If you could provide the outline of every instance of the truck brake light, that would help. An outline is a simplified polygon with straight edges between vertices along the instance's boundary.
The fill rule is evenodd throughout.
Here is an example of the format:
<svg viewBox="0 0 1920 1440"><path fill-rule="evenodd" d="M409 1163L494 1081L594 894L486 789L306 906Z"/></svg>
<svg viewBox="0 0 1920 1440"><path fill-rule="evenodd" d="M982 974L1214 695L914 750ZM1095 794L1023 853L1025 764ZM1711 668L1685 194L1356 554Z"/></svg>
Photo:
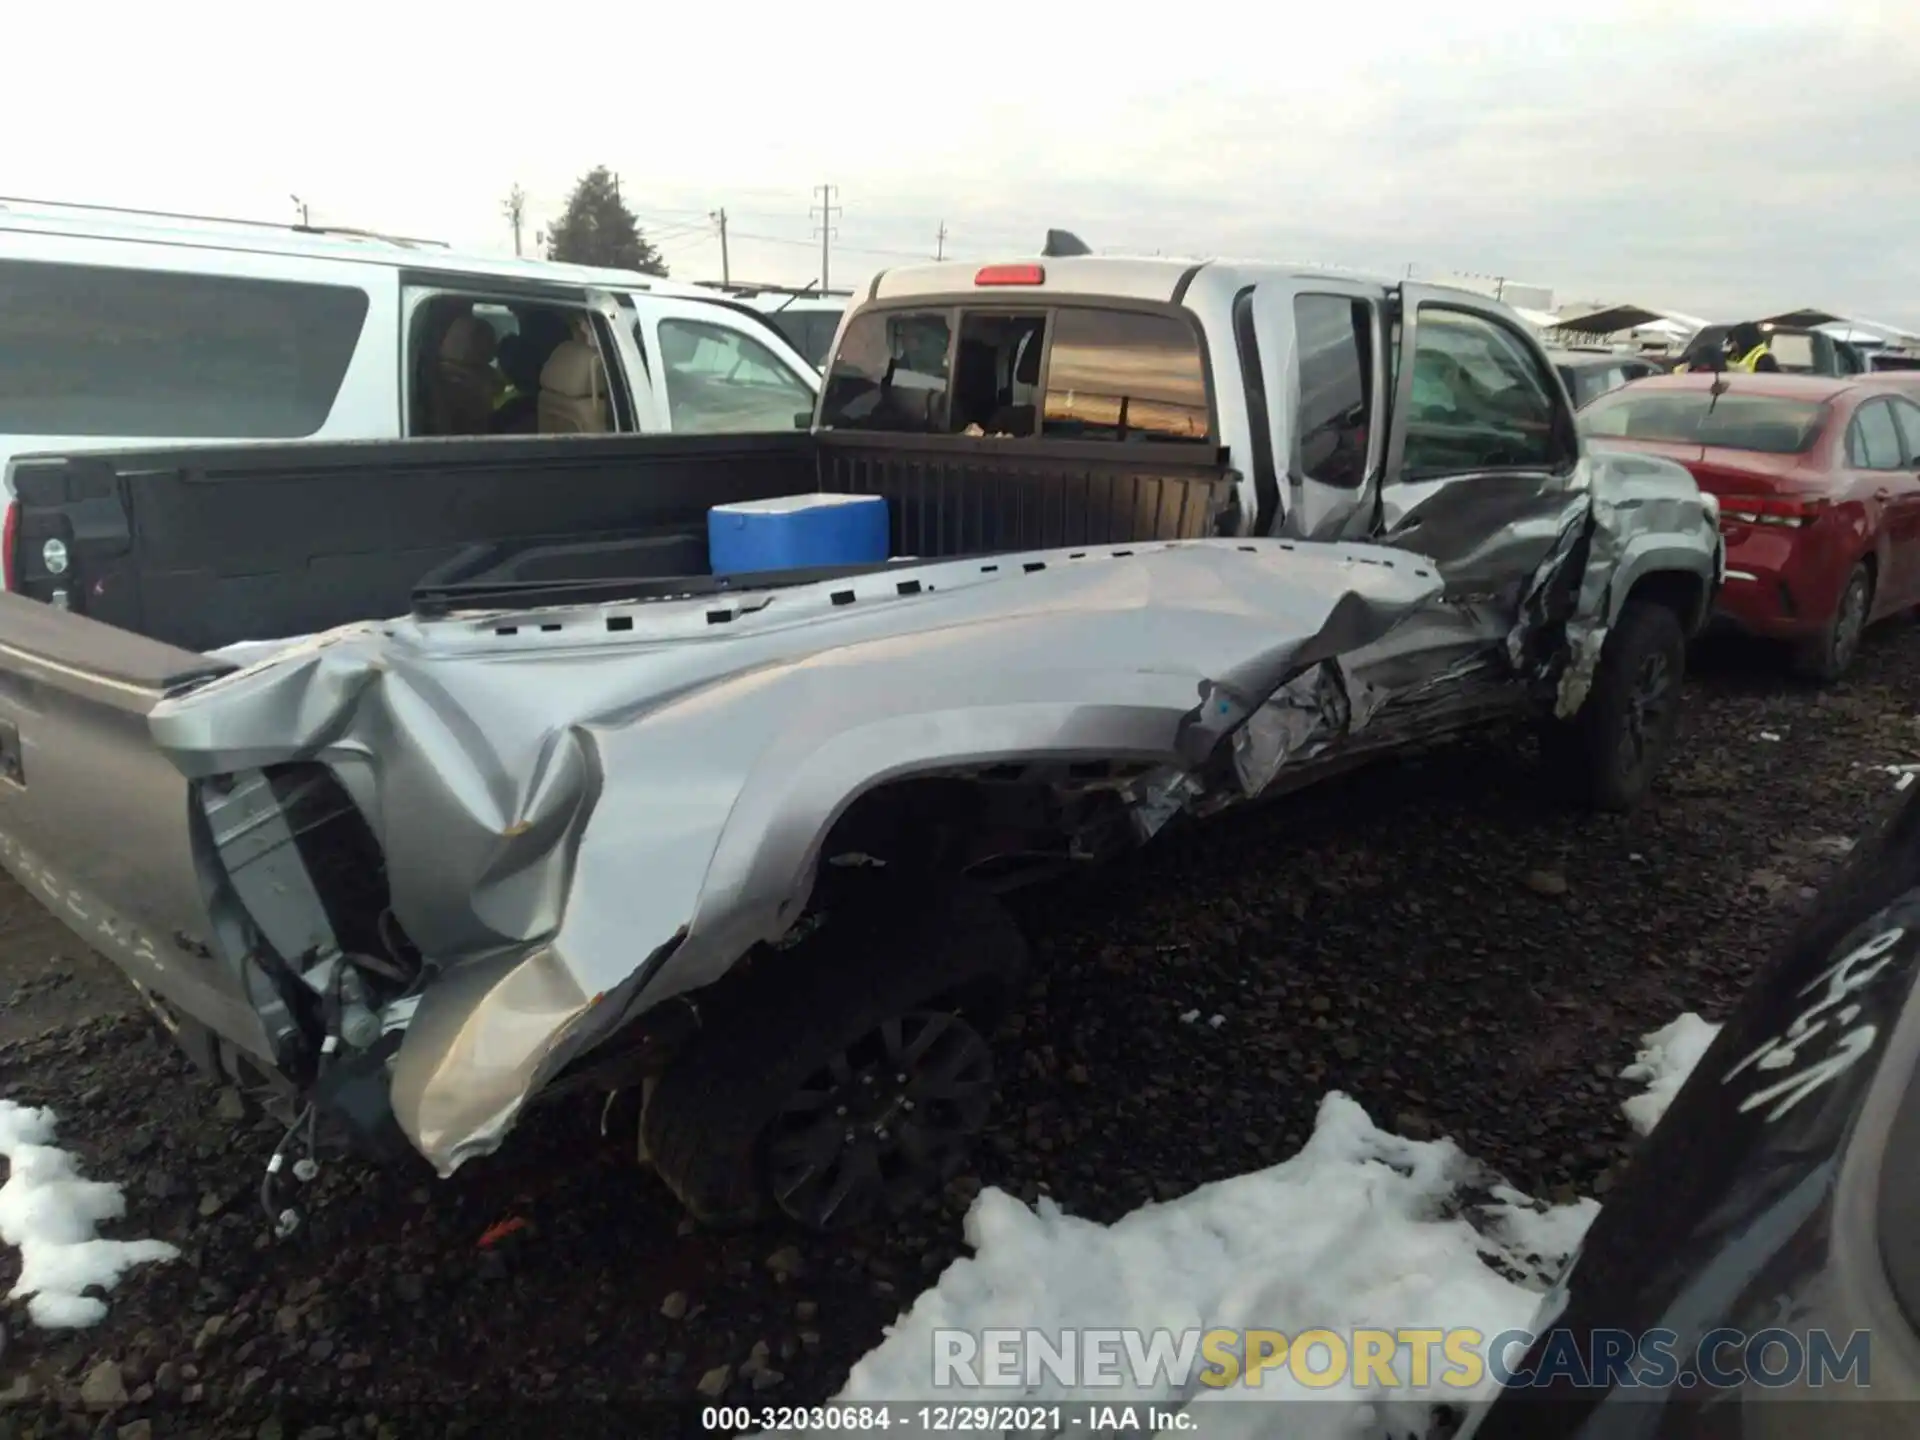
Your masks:
<svg viewBox="0 0 1920 1440"><path fill-rule="evenodd" d="M4 526L0 533L0 578L4 584L4 589L9 592L17 591L15 573L20 507L16 499L9 498L4 517Z"/></svg>
<svg viewBox="0 0 1920 1440"><path fill-rule="evenodd" d="M1032 264L998 264L982 267L975 275L976 286L1036 286L1044 283L1045 275L1043 266Z"/></svg>

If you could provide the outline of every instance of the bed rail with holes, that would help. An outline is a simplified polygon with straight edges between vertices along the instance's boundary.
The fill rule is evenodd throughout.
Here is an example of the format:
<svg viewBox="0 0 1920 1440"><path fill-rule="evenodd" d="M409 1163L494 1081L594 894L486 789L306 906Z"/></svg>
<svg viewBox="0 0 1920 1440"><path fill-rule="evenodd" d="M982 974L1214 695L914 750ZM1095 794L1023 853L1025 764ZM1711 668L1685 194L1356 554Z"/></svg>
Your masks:
<svg viewBox="0 0 1920 1440"><path fill-rule="evenodd" d="M693 593L727 587L708 575L707 514L714 505L823 491L883 496L888 502L893 557L931 559L1048 548L1199 538L1231 531L1234 479L1216 448L1169 444L782 432L715 436L628 435L222 445L19 458L12 472L18 505L9 560L18 593L188 651L300 635L485 593L524 594L687 581Z"/></svg>
<svg viewBox="0 0 1920 1440"><path fill-rule="evenodd" d="M882 495L889 503L892 555L932 558L1068 546L1200 538L1230 532L1234 479L1218 449L1177 444L1117 443L826 432L819 437L819 488L830 493Z"/></svg>

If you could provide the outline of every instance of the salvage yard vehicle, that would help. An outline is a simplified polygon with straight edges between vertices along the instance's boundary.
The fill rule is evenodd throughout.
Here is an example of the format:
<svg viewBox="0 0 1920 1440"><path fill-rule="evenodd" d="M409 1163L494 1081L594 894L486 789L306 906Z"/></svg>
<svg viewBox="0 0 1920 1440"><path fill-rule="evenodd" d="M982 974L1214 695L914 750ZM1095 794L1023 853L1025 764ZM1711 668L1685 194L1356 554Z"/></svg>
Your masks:
<svg viewBox="0 0 1920 1440"><path fill-rule="evenodd" d="M757 297L750 301L766 313L770 322L786 336L800 354L817 367L824 367L838 327L848 303L844 298L805 295L784 297L770 294Z"/></svg>
<svg viewBox="0 0 1920 1440"><path fill-rule="evenodd" d="M1729 559L1716 617L1725 625L1789 644L1795 669L1811 680L1830 683L1848 670L1869 623L1920 607L1920 407L1913 386L1897 376L1863 376L1848 380L1792 375L1701 375L1664 376L1603 397L1581 412L1588 438L1607 447L1666 457L1687 466L1703 489L1717 495Z"/></svg>
<svg viewBox="0 0 1920 1440"><path fill-rule="evenodd" d="M724 295L634 272L452 252L426 241L0 198L0 457L35 451L220 440L313 439L357 440L501 433L698 433L792 427L796 412L811 411L820 379L763 314Z"/></svg>
<svg viewBox="0 0 1920 1440"><path fill-rule="evenodd" d="M0 598L0 861L120 967L200 1063L249 1088L280 1088L296 1120L310 1106L378 1152L421 1155L443 1175L499 1146L531 1102L580 1086L642 1089L641 1139L658 1175L701 1221L734 1224L773 1214L832 1230L912 1202L959 1169L993 1099L992 1018L1017 995L1025 946L998 893L1136 847L1177 820L1283 794L1344 768L1491 723L1538 723L1554 770L1588 803L1622 810L1646 794L1674 731L1687 640L1709 613L1722 559L1712 501L1670 460L1587 453L1548 359L1506 307L1467 293L1265 266L1080 258L883 273L846 319L812 430L736 437L591 437L250 446L19 458L7 544L13 592ZM885 502L874 551L815 545L801 569L742 568L726 526L810 527Z"/></svg>
<svg viewBox="0 0 1920 1440"><path fill-rule="evenodd" d="M1549 349L1548 353L1576 408L1583 408L1602 395L1637 380L1669 372L1668 367L1654 360L1636 355L1574 349Z"/></svg>
<svg viewBox="0 0 1920 1440"><path fill-rule="evenodd" d="M1870 365L1860 348L1818 329L1764 322L1756 327L1780 373L1843 377L1866 373ZM1690 339L1680 359L1681 365L1718 367L1712 364L1714 357L1721 355L1731 334L1742 327L1738 324L1715 324L1704 327Z"/></svg>

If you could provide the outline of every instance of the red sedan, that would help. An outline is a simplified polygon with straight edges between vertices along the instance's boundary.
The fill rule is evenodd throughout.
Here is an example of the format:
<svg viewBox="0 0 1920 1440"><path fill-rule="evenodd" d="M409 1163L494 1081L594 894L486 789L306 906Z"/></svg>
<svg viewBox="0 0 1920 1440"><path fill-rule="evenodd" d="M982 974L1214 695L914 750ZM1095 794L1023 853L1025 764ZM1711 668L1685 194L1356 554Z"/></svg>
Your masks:
<svg viewBox="0 0 1920 1440"><path fill-rule="evenodd" d="M1821 377L1785 374L1687 374L1646 379L1601 397L1580 413L1582 428L1597 445L1665 456L1686 465L1704 491L1718 497L1728 570L1718 604L1718 617L1750 633L1791 643L1797 669L1812 678L1829 682L1848 668L1868 623L1920 604L1920 387L1892 376Z"/></svg>

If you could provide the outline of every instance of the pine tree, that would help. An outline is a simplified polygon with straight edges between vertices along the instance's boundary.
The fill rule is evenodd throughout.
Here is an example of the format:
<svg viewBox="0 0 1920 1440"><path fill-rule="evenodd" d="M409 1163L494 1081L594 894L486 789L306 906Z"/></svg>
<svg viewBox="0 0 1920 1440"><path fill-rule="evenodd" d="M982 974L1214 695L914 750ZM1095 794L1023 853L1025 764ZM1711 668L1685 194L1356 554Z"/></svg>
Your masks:
<svg viewBox="0 0 1920 1440"><path fill-rule="evenodd" d="M549 229L548 258L559 261L640 271L664 277L669 273L657 250L645 239L632 212L623 203L612 175L605 165L592 169L576 184L563 217Z"/></svg>

